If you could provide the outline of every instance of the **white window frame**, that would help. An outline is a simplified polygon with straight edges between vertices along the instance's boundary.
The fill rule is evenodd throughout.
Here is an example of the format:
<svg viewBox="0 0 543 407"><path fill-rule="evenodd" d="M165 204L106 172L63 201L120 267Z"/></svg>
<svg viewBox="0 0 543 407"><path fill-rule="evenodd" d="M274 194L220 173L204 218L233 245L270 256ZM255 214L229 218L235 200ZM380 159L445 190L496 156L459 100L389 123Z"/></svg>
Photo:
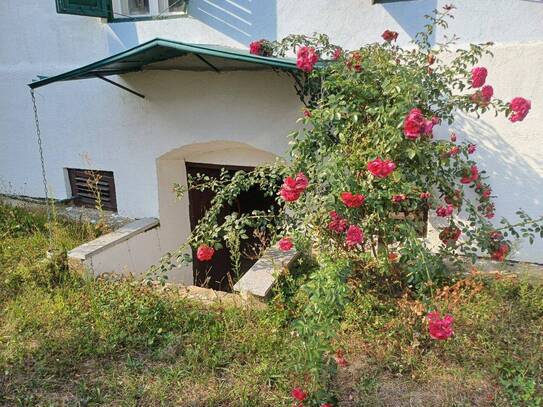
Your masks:
<svg viewBox="0 0 543 407"><path fill-rule="evenodd" d="M159 5L162 0L149 0L149 13L145 14L130 14L128 10L128 0L112 0L113 14L115 18L129 18L150 17L163 16L182 15L186 14L185 12L171 11L161 11Z"/></svg>

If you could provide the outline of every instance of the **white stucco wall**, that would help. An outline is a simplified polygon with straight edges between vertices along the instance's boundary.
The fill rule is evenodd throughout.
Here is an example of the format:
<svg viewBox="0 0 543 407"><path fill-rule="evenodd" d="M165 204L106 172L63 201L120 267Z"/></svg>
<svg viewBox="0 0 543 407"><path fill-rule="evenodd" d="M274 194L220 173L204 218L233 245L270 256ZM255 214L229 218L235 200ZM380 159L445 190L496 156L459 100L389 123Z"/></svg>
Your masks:
<svg viewBox="0 0 543 407"><path fill-rule="evenodd" d="M157 158L188 144L218 141L242 141L257 149L280 155L286 150L286 134L294 127L300 106L289 80L272 73L208 73L158 72L125 75L123 79L131 87L145 94L147 98L143 100L98 80L58 83L37 90L50 189L57 198L66 198L67 190L63 171L64 167L85 167L80 154L87 154L95 168L115 171L119 212L130 217L159 216ZM0 188L9 192L38 196L43 195L30 98L26 84L38 74L51 75L94 61L155 37L161 37L190 42L243 46L258 38L281 38L291 33L326 32L336 44L349 48L377 40L385 28L400 32L400 44L406 44L424 23L422 15L449 2L440 0L414 0L370 6L370 0L343 0L337 3L326 0L268 0L264 1L190 0L189 17L159 21L108 23L101 19L56 14L53 0L5 0L0 3L0 30L2 37L0 54ZM493 177L492 184L497 196L497 219L502 215L514 218L516 208L521 207L535 214L542 213L543 165L541 159L543 147L540 125L543 119L543 23L543 3L538 1L508 0L456 0L456 17L451 23L451 31L461 36L461 43L495 41L495 60L485 60L496 95L505 99L520 95L532 100L534 109L523 123L512 124L502 118L487 116L476 122L468 118L460 118L461 133L480 145L477 157ZM521 249L516 259L543 262L543 244ZM435 40L439 41L444 32L438 30Z"/></svg>

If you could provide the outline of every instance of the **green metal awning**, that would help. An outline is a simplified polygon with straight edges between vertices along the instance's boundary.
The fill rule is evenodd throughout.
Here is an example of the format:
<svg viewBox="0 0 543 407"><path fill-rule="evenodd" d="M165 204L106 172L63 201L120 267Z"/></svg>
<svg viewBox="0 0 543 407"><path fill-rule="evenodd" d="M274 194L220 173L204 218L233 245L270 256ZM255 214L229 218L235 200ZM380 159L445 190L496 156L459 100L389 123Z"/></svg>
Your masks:
<svg viewBox="0 0 543 407"><path fill-rule="evenodd" d="M250 54L249 52L233 48L213 45L197 45L157 38L127 50L109 57L70 71L55 76L47 77L40 76L39 79L27 84L30 88L34 89L54 82L93 78L99 78L111 82L103 76L116 75L132 72L153 70L219 71L244 71L271 70L275 69L291 71L297 71L295 59L286 58L264 57Z"/></svg>

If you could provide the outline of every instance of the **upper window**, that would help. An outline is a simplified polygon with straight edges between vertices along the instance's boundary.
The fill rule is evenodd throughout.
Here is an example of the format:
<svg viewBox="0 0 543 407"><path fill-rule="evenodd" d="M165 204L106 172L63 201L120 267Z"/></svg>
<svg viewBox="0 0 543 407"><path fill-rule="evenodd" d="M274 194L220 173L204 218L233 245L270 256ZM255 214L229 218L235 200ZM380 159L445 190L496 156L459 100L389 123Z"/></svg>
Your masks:
<svg viewBox="0 0 543 407"><path fill-rule="evenodd" d="M399 2L404 1L413 1L411 0L372 0L372 4L387 3Z"/></svg>
<svg viewBox="0 0 543 407"><path fill-rule="evenodd" d="M57 11L60 13L109 18L110 19L130 19L167 17L185 14L187 6L188 0L56 0Z"/></svg>
<svg viewBox="0 0 543 407"><path fill-rule="evenodd" d="M148 17L159 16L166 16L178 14L184 14L186 11L186 0L113 0L113 18L120 18Z"/></svg>

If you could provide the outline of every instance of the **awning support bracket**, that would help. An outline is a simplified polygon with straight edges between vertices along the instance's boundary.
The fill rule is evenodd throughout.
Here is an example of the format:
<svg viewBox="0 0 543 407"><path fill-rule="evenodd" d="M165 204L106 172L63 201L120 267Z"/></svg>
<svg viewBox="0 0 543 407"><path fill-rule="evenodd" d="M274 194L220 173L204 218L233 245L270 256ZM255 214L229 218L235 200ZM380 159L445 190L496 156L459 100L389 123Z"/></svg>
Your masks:
<svg viewBox="0 0 543 407"><path fill-rule="evenodd" d="M129 88L111 80L107 78L100 75L96 75L96 77L102 80L120 88L139 97L143 99L145 99L145 95L144 95L133 90Z"/></svg>
<svg viewBox="0 0 543 407"><path fill-rule="evenodd" d="M203 57L200 55L195 53L194 55L200 59L203 62L207 65L217 73L221 73L219 69L212 64Z"/></svg>

